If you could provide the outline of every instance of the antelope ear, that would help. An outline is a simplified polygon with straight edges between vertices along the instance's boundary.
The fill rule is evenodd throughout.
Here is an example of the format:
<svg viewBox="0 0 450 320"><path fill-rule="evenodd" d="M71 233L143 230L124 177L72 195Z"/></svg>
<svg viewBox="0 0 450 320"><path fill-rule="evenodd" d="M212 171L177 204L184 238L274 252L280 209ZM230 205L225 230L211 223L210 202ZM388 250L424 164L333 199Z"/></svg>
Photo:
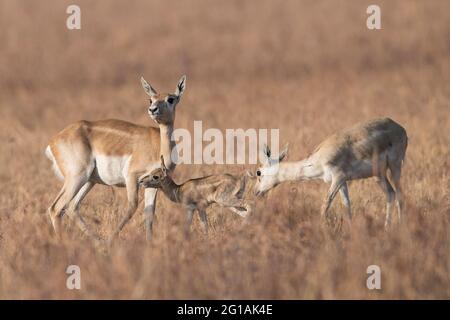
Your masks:
<svg viewBox="0 0 450 320"><path fill-rule="evenodd" d="M269 159L271 158L271 151L267 144L264 144L263 152L265 156Z"/></svg>
<svg viewBox="0 0 450 320"><path fill-rule="evenodd" d="M142 184L145 179L149 177L150 173L146 173L148 174L145 174L138 179L138 184Z"/></svg>
<svg viewBox="0 0 450 320"><path fill-rule="evenodd" d="M248 171L246 171L246 175L251 178L254 178L255 176L252 172Z"/></svg>
<svg viewBox="0 0 450 320"><path fill-rule="evenodd" d="M289 144L287 143L285 147L281 152L279 155L279 162L280 162L287 156L288 152Z"/></svg>
<svg viewBox="0 0 450 320"><path fill-rule="evenodd" d="M148 84L146 80L141 76L141 83L143 87L145 92L151 97L157 95L157 94L156 90L152 88L150 84Z"/></svg>
<svg viewBox="0 0 450 320"><path fill-rule="evenodd" d="M180 79L175 90L175 95L176 95L180 98L183 94L185 90L186 86L186 75L183 75Z"/></svg>
<svg viewBox="0 0 450 320"><path fill-rule="evenodd" d="M167 172L167 168L166 168L163 155L162 154L160 158L161 160L161 168L164 174L168 173Z"/></svg>

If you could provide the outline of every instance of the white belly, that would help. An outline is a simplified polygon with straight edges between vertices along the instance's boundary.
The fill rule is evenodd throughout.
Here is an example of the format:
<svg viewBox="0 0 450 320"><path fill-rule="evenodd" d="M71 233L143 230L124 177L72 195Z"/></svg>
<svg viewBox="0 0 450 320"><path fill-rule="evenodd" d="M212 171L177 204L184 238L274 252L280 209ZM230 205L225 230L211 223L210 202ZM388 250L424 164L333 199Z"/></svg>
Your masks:
<svg viewBox="0 0 450 320"><path fill-rule="evenodd" d="M102 183L109 185L125 185L126 177L128 172L131 155L121 156L115 156L95 155L97 174Z"/></svg>

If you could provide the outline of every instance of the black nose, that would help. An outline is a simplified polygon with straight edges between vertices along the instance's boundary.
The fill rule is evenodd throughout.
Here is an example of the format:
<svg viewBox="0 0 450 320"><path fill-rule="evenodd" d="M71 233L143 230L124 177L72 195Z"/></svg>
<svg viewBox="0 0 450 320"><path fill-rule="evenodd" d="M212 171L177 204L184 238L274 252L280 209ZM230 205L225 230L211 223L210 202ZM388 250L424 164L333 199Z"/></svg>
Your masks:
<svg viewBox="0 0 450 320"><path fill-rule="evenodd" d="M158 106L154 106L156 107L149 107L149 112L152 114L156 113L158 110Z"/></svg>

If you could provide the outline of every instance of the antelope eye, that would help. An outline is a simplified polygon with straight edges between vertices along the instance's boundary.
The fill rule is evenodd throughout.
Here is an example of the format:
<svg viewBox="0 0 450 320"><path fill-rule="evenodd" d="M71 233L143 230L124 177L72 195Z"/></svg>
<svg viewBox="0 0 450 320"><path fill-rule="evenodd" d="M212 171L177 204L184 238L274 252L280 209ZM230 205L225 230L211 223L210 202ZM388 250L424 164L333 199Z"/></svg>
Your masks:
<svg viewBox="0 0 450 320"><path fill-rule="evenodd" d="M256 173L257 176L261 176L261 171L259 170L257 170Z"/></svg>
<svg viewBox="0 0 450 320"><path fill-rule="evenodd" d="M172 104L174 102L174 98L170 97L167 99L168 104L169 103Z"/></svg>
<svg viewBox="0 0 450 320"><path fill-rule="evenodd" d="M159 176L155 175L153 177L154 180L158 180L159 178Z"/></svg>

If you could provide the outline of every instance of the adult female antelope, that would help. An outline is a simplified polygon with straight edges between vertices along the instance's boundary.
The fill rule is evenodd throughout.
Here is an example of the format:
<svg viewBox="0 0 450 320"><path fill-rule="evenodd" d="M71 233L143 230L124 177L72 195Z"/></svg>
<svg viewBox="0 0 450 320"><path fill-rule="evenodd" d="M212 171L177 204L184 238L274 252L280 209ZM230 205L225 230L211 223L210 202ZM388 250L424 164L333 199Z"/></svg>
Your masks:
<svg viewBox="0 0 450 320"><path fill-rule="evenodd" d="M138 202L138 181L141 176L158 167L160 163L160 156L163 156L168 168L172 171L175 165L171 156L175 144L171 139L176 108L185 90L186 79L184 75L178 83L174 94L159 94L141 77L141 82L145 91L150 97L149 116L158 123L159 128L141 126L120 120L80 121L68 126L52 138L46 150L47 157L52 160L54 169L57 175L64 180L63 187L48 210L55 233L60 236L61 219L66 211L69 216L73 216L82 230L92 238L99 239L88 228L79 213L79 204L96 183L112 186L127 187L128 206L126 214L115 231L113 237L117 235L133 215L137 208ZM145 189L145 215L147 238L150 239L152 234L152 223L154 214L157 189Z"/></svg>
<svg viewBox="0 0 450 320"><path fill-rule="evenodd" d="M389 118L384 118L363 123L337 133L329 137L318 146L313 153L305 159L298 162L279 163L286 155L287 147L281 154L278 160L272 159L270 151L266 146L265 153L267 160L265 165L256 171L257 180L255 193L260 196L282 182L292 180L300 180L321 179L325 182L332 182L321 211L322 216L326 216L329 208L339 190L342 201L347 210L349 221L351 220L351 209L347 181L372 177L376 177L380 186L386 194L387 200L385 228L391 224L391 206L395 196L397 207L398 218L400 222L403 203L400 179L402 166L407 146L407 135L404 128ZM391 174L391 183L387 176L388 169ZM395 190L390 183L394 184Z"/></svg>

